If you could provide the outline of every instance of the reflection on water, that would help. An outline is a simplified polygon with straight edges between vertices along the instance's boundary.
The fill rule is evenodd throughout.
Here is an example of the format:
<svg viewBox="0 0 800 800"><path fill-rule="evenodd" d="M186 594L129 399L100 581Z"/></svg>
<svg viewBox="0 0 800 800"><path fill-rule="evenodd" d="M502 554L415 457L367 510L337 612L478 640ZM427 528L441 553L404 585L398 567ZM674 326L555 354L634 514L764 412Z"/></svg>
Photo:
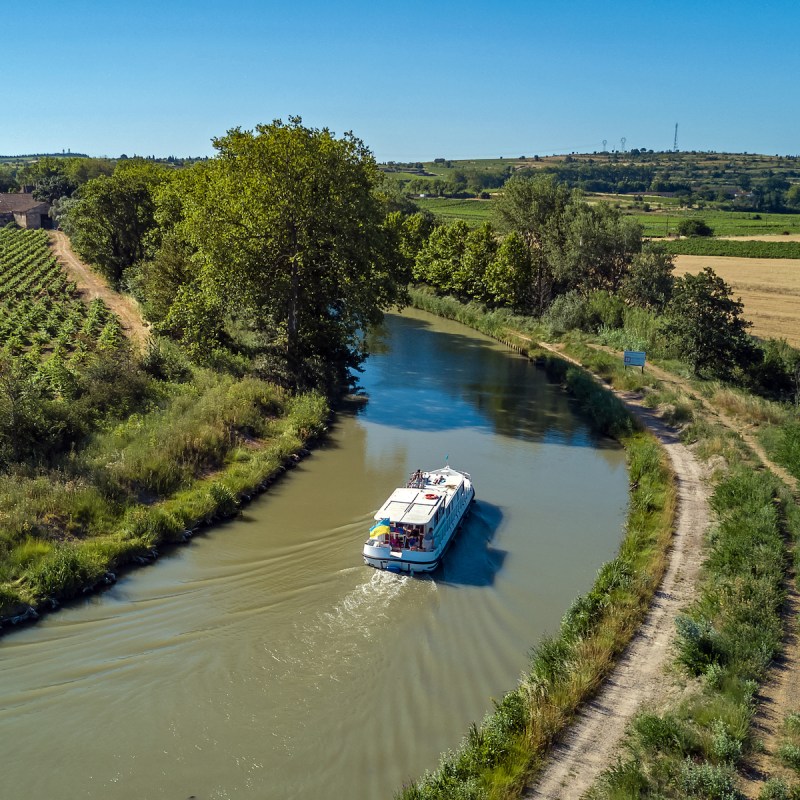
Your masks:
<svg viewBox="0 0 800 800"><path fill-rule="evenodd" d="M386 401L369 408L371 421L405 429L434 431L473 427L490 429L497 434L536 441L559 441L575 446L604 446L609 441L592 436L577 415L565 414L565 398L558 386L549 382L544 374L534 375L536 368L523 357L497 358L497 345L490 339L466 337L454 334L454 330L464 331L457 323L448 323L417 312L407 312L403 317L389 316L383 330L374 333L369 346L383 350L385 341L392 341L392 359L381 360L364 376L363 385L369 396L379 396ZM396 335L401 327L403 336Z"/></svg>
<svg viewBox="0 0 800 800"><path fill-rule="evenodd" d="M560 390L524 359L457 325L412 312L389 318L383 346L367 364L362 383L371 400L358 411L343 413L321 448L240 516L123 580L102 596L91 598L1 641L0 744L3 792L10 797L161 798L388 798L404 781L436 765L440 751L457 746L468 725L491 709L491 700L516 683L528 650L546 630L552 631L576 593L587 589L598 566L616 552L628 486L621 453L611 442L597 442L573 413ZM359 553L374 510L413 469L440 466L448 454L450 465L471 472L479 499L441 568L432 578L409 579L364 567Z"/></svg>

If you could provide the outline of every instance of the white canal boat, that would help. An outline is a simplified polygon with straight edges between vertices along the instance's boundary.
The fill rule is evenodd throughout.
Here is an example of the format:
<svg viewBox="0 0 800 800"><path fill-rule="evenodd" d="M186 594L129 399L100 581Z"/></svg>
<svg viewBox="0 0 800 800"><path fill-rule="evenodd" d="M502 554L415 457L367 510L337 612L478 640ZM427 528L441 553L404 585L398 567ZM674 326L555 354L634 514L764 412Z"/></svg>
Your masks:
<svg viewBox="0 0 800 800"><path fill-rule="evenodd" d="M406 487L396 489L375 515L376 524L372 526L363 550L365 564L384 570L408 573L429 572L435 569L468 512L475 495L470 475L447 467L427 472L417 471L410 478Z"/></svg>

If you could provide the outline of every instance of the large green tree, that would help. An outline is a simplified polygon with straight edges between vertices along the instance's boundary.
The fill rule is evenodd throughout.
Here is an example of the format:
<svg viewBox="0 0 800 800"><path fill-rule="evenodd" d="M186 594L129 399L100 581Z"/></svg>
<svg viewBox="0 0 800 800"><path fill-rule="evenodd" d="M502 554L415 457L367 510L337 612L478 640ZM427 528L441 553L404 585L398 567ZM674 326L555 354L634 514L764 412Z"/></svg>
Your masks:
<svg viewBox="0 0 800 800"><path fill-rule="evenodd" d="M672 296L674 283L674 257L664 251L663 246L651 243L643 248L632 260L629 270L622 283L622 294L628 303L657 312L662 312Z"/></svg>
<svg viewBox="0 0 800 800"><path fill-rule="evenodd" d="M193 250L192 258L197 268L196 291L182 293L180 305L196 307L201 314L209 307L235 317L247 316L268 341L271 354L283 364L277 371L296 387L346 382L351 367L357 367L365 355L364 331L382 318L382 311L402 299L402 264L395 231L384 223L385 207L375 190L381 179L371 153L359 139L348 133L337 139L329 130L305 127L298 117L284 123L279 120L247 132L237 128L213 142L219 156L192 169L184 194L180 231ZM179 308L171 316L180 317Z"/></svg>
<svg viewBox="0 0 800 800"><path fill-rule="evenodd" d="M707 267L697 275L688 274L675 280L672 299L667 309L667 319L664 330L685 361L689 363L695 373L728 379L735 375L737 369L746 370L756 357L756 350L747 332L750 323L742 317L743 304L733 298L730 287L711 268Z"/></svg>
<svg viewBox="0 0 800 800"><path fill-rule="evenodd" d="M595 290L618 291L629 270L634 257L642 250L642 228L634 219L622 215L620 211L605 203L591 206L586 203L572 203L566 215L564 240L554 242L548 249L551 262L562 291L576 290L584 294Z"/></svg>
<svg viewBox="0 0 800 800"><path fill-rule="evenodd" d="M112 176L101 175L85 183L77 192L78 202L69 206L61 221L62 227L69 236L77 252L96 267L115 284L119 283L123 272L145 256L147 236L155 227L155 211L154 192L159 185L169 179L170 173L166 168L143 161L131 160L118 165Z"/></svg>
<svg viewBox="0 0 800 800"><path fill-rule="evenodd" d="M495 201L494 208L496 220L501 231L516 233L528 249L530 255L526 261L530 267L531 288L527 294L532 312L539 315L548 307L552 299L555 286L555 278L548 252L561 247L565 237L565 215L573 197L566 185L558 183L552 174L533 177L513 176L506 182L501 196Z"/></svg>

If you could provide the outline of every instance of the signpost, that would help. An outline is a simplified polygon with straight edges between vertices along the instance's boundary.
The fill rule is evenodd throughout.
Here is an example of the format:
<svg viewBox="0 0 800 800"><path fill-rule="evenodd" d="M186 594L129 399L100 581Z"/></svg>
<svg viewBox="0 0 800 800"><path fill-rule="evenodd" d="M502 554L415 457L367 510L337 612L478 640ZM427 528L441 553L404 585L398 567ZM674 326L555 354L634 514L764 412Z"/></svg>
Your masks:
<svg viewBox="0 0 800 800"><path fill-rule="evenodd" d="M626 369L629 366L640 366L643 374L646 357L646 353L643 351L634 351L624 350L624 364Z"/></svg>

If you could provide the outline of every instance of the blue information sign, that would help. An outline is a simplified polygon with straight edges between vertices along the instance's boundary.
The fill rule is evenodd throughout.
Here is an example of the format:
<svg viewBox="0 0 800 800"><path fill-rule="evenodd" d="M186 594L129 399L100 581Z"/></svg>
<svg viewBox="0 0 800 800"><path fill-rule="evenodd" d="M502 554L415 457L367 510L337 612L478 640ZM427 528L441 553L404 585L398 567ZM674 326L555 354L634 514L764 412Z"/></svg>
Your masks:
<svg viewBox="0 0 800 800"><path fill-rule="evenodd" d="M624 353L624 362L625 366L638 366L642 368L642 372L645 364L646 354L644 351L632 351L626 350Z"/></svg>

